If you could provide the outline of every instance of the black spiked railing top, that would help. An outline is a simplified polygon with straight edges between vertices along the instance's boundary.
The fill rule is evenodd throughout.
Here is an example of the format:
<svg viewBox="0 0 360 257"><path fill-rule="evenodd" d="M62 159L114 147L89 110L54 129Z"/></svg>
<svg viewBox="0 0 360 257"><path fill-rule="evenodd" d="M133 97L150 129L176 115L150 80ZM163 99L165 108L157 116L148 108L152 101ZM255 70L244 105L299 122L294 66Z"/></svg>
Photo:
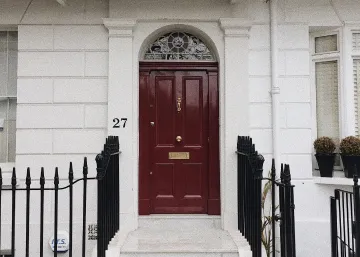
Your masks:
<svg viewBox="0 0 360 257"><path fill-rule="evenodd" d="M55 173L52 179L53 185L45 188L46 181L44 167L41 168L39 184L32 183L30 168L27 168L24 180L21 177L19 185L15 167L12 171L11 182L11 187L3 188L3 181L1 167L0 170L0 227L1 229L1 205L1 199L2 191L12 191L11 218L11 256L15 256L16 246L15 239L17 239L16 234L16 212L18 208L16 202L17 191L26 191L26 232L25 247L26 257L30 256L30 233L30 207L32 204L31 198L39 196L38 194L31 194L31 191L40 191L40 207L39 213L40 219L40 225L39 256L44 257L44 207L46 207L44 201L44 193L47 191L54 191L54 224L53 237L54 257L58 256L58 240L59 196L59 191L69 189L69 229L70 233L69 238L69 257L73 256L72 253L73 246L72 242L73 212L73 185L80 181L83 181L83 193L82 198L83 202L82 239L82 257L86 256L86 247L87 187L88 180L98 180L98 188L101 188L101 198L98 190L98 213L103 214L99 216L102 223L98 227L98 236L98 245L102 245L101 252L98 251L98 256L105 257L105 252L111 239L119 228L119 148L119 142L118 137L109 137L106 141L103 149L96 159L98 166L98 177L88 177L89 170L86 156L84 159L82 170L82 177L74 180L74 172L72 162L70 162L68 173L68 185L60 185L59 169L55 167ZM0 249L2 236L0 228Z"/></svg>
<svg viewBox="0 0 360 257"><path fill-rule="evenodd" d="M120 153L119 148L119 140L117 136L109 136L106 140L103 151L101 153L97 155L95 159L97 164L97 179L101 179L105 176L107 167L108 167L110 160L110 159L112 155L116 155Z"/></svg>
<svg viewBox="0 0 360 257"><path fill-rule="evenodd" d="M69 174L68 177L70 184L72 182L74 178L73 167L72 162L70 162L69 170Z"/></svg>
<svg viewBox="0 0 360 257"><path fill-rule="evenodd" d="M16 175L16 171L14 167L13 169L11 181L11 185L14 186L16 186L17 182Z"/></svg>
<svg viewBox="0 0 360 257"><path fill-rule="evenodd" d="M26 183L26 184L28 187L32 184L31 183L30 168L27 168Z"/></svg>
<svg viewBox="0 0 360 257"><path fill-rule="evenodd" d="M42 187L45 183L44 169L42 166L41 171L40 180L40 184Z"/></svg>

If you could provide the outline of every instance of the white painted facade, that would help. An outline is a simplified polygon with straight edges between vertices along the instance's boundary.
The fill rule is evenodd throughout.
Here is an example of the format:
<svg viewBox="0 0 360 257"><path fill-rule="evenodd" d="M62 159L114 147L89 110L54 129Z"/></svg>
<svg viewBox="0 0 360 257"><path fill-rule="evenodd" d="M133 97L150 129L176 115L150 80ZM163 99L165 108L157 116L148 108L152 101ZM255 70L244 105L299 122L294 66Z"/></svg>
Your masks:
<svg viewBox="0 0 360 257"><path fill-rule="evenodd" d="M16 0L0 0L0 30L18 30L18 59L16 155L16 169L22 187L24 183L26 167L31 167L33 177L39 177L40 167L44 167L50 184L55 166L59 167L61 179L67 180L68 161L74 162L75 176L80 177L83 155L89 158L89 176L96 174L94 157L101 149L106 135L119 135L121 152L120 161L120 219L122 232L138 228L138 92L139 62L146 46L162 34L173 30L182 29L200 37L214 52L219 63L221 208L221 227L231 232L236 229L236 136L251 134L259 151L265 156L264 175L269 169L273 152L271 89L269 5L262 0L180 0L151 0L145 1L123 0L67 0L67 6L61 6L55 1L34 0L28 7L28 1ZM334 179L327 182L340 185L322 184L314 167L312 142L316 137L316 105L313 64L311 60L313 32L335 30L339 32L340 52L340 132L342 137L355 134L355 110L353 96L352 43L352 30L360 30L360 3L356 0L333 0L333 5L327 0L278 0L278 47L277 66L280 107L279 151L281 161L290 164L295 192L297 257L313 256L326 257L330 256L329 198L335 188L343 187L349 189L345 184L352 184L348 180ZM94 210L87 219L90 224L96 222L95 184L89 183L89 206ZM114 117L129 119L126 128L113 129ZM19 213L19 231L24 228L25 218ZM45 221L51 226L52 210ZM88 241L89 255L94 245L92 241ZM66 222L67 208L65 206L62 221ZM80 229L81 211L76 219ZM34 226L39 223L36 216L32 218ZM19 254L24 250L24 246L18 245Z"/></svg>

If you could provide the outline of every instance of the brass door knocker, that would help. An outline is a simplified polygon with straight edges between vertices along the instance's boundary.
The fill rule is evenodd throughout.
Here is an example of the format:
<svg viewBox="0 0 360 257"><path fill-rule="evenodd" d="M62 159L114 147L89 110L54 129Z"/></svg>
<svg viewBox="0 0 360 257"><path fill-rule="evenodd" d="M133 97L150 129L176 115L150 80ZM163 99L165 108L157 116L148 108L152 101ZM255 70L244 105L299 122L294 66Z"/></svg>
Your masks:
<svg viewBox="0 0 360 257"><path fill-rule="evenodd" d="M180 112L181 110L181 104L182 100L181 97L178 97L177 100L177 111Z"/></svg>

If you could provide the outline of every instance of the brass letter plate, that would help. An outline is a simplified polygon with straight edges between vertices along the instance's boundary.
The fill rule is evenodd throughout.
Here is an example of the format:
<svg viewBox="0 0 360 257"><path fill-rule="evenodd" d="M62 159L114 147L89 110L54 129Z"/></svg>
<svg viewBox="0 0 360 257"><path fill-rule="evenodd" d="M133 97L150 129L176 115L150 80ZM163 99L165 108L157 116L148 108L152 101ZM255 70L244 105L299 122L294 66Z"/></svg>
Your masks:
<svg viewBox="0 0 360 257"><path fill-rule="evenodd" d="M190 153L188 152L169 152L169 159L177 159L179 160L190 159Z"/></svg>

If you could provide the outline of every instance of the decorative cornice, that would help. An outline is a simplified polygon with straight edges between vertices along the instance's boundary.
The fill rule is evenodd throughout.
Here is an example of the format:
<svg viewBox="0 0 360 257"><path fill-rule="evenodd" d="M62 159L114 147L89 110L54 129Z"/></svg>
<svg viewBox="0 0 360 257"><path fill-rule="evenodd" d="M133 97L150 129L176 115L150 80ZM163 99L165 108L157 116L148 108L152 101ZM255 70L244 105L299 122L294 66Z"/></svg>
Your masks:
<svg viewBox="0 0 360 257"><path fill-rule="evenodd" d="M106 18L102 20L106 28L108 28L109 32L109 37L132 37L133 29L136 25L136 20L134 19L118 19Z"/></svg>
<svg viewBox="0 0 360 257"><path fill-rule="evenodd" d="M234 18L220 18L219 20L219 24L222 30L223 30L226 37L249 37L249 32L252 25L250 21L242 19Z"/></svg>

